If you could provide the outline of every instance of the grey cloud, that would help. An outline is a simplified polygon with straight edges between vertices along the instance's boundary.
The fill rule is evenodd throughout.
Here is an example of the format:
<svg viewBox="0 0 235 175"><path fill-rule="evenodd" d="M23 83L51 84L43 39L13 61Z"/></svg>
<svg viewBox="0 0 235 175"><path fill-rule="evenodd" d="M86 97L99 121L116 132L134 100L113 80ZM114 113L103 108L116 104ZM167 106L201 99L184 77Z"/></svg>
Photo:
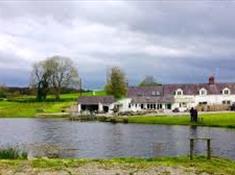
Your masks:
<svg viewBox="0 0 235 175"><path fill-rule="evenodd" d="M27 84L31 63L53 55L63 55L71 57L75 62L77 67L86 87L98 88L103 86L107 69L113 65L119 65L126 73L131 85L135 84L146 75L155 75L158 80L165 83L196 82L207 81L207 77L214 72L220 80L230 81L235 80L233 77L235 67L232 63L235 56L235 23L232 22L235 17L234 7L235 2L231 1L205 2L172 2L150 1L146 2L140 1L104 1L100 2L90 1L82 1L78 2L74 1L35 1L25 1L21 2L13 1L7 2L3 0L0 4L0 64L1 68L0 82L4 82L8 84ZM14 78L13 70L19 72ZM2 76L3 71L6 76ZM8 66L10 71L6 70Z"/></svg>

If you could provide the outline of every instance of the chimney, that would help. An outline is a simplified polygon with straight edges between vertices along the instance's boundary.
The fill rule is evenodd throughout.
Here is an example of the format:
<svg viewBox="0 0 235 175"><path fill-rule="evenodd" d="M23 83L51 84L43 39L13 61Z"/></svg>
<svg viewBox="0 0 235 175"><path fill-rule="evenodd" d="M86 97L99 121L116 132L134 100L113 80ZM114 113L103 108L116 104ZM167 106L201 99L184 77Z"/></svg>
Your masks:
<svg viewBox="0 0 235 175"><path fill-rule="evenodd" d="M214 85L215 83L215 77L214 76L210 76L209 79L209 85Z"/></svg>

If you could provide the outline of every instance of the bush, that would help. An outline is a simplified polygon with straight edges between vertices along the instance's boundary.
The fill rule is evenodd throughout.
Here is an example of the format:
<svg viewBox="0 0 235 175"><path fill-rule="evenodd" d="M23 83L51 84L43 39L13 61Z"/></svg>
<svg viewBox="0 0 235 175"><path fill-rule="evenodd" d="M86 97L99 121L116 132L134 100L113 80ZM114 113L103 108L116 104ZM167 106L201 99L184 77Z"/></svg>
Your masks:
<svg viewBox="0 0 235 175"><path fill-rule="evenodd" d="M28 154L26 153L28 152L21 151L17 149L13 148L3 148L5 149L0 149L0 159L27 159Z"/></svg>
<svg viewBox="0 0 235 175"><path fill-rule="evenodd" d="M128 118L124 118L126 119L123 119L123 123L128 123L128 121L129 123Z"/></svg>
<svg viewBox="0 0 235 175"><path fill-rule="evenodd" d="M36 112L41 113L45 112L44 111L43 109L36 109Z"/></svg>

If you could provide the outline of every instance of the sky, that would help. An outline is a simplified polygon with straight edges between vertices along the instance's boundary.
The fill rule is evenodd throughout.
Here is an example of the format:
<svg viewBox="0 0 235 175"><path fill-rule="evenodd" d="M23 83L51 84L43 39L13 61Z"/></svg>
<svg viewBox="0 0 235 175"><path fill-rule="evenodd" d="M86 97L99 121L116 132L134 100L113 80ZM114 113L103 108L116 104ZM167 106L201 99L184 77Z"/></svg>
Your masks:
<svg viewBox="0 0 235 175"><path fill-rule="evenodd" d="M207 82L208 76L215 74L217 81L235 81L235 1L156 1L132 1L111 0L97 1L39 1L4 1L0 0L0 83L9 86L29 86L30 74L34 63L55 55L70 57L76 66L85 88L96 89L102 88L105 83L107 70L114 66L119 66L124 71L131 86L137 85L146 75L153 75L160 83L190 83Z"/></svg>

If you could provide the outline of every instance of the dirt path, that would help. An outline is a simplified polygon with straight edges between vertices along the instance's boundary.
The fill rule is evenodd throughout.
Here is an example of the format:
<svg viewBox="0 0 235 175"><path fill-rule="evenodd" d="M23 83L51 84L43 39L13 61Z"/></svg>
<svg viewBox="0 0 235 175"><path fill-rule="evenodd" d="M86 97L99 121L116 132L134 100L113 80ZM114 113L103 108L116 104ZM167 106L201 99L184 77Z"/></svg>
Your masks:
<svg viewBox="0 0 235 175"><path fill-rule="evenodd" d="M207 173L197 173L194 168L186 168L178 166L177 167L159 166L145 166L137 165L139 166L131 165L115 165L108 167L105 165L100 164L102 163L91 163L76 167L64 168L56 170L57 169L43 168L33 168L29 165L27 164L22 164L14 168L10 167L1 168L0 173L0 175L196 175L200 174L207 175Z"/></svg>

